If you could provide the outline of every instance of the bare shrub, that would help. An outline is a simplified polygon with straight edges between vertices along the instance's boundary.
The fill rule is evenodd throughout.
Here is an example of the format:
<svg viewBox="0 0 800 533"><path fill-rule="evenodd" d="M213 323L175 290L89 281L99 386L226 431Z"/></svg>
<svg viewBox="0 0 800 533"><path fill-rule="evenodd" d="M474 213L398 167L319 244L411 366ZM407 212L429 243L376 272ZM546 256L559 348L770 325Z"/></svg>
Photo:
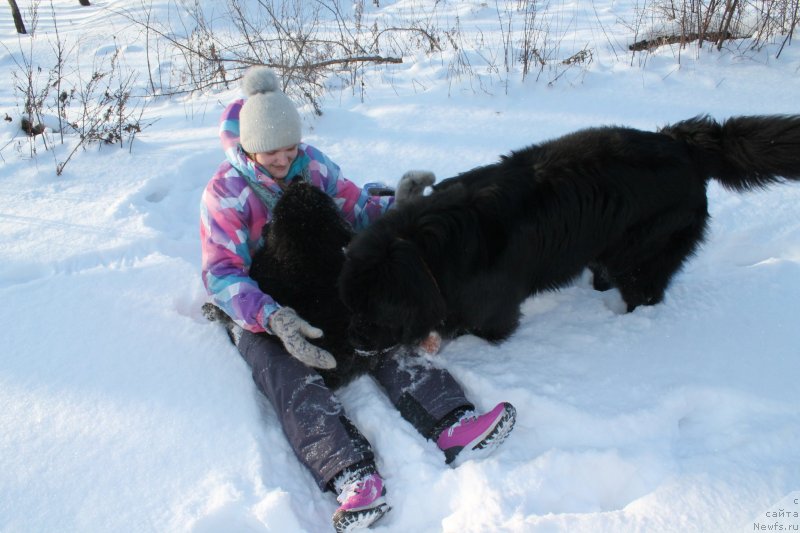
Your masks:
<svg viewBox="0 0 800 533"><path fill-rule="evenodd" d="M73 132L77 134L78 140L64 161L57 163L57 174L61 174L64 168L78 150L88 144L97 143L109 145L117 144L122 148L127 140L130 148L136 135L149 125L142 122L146 100L132 97L137 75L123 70L121 66L119 48L116 48L107 63L103 61L92 68L90 77L85 81L80 75L76 85L69 91L62 91L59 96L65 118L69 116L69 125ZM72 102L78 105L73 111Z"/></svg>
<svg viewBox="0 0 800 533"><path fill-rule="evenodd" d="M130 13L123 13L136 23L141 24L170 47L177 70L174 76L165 83L163 78L159 79L160 85L152 84L156 94L172 95L217 87L227 87L242 76L245 69L253 65L267 65L281 72L285 90L298 100L311 103L318 114L322 112L320 100L325 91L324 81L332 75L342 75L353 84L361 64L401 63L402 57L381 55L379 45L387 30L375 26L367 28L362 24L363 2L358 2L352 12L345 13L338 1L264 0L251 1L229 0L222 6L224 23L220 24L196 0L188 5L181 2L182 9L174 9L177 19L166 21L142 20ZM421 32L413 27L392 29L396 32Z"/></svg>
<svg viewBox="0 0 800 533"><path fill-rule="evenodd" d="M147 100L133 98L136 75L123 69L118 48L107 58L95 59L87 75L80 67L81 52L79 43L69 43L59 32L52 0L49 7L53 18L53 34L45 37L50 47L51 67L43 68L33 62L35 43L38 38L39 2L34 2L31 12L31 35L27 42L21 40L19 50L10 53L16 68L12 69L14 92L18 101L20 130L27 136L30 156L36 156L39 144L46 150L55 148L53 134L58 133L59 144L73 143L71 150L63 161L56 161L56 174L60 175L67 164L78 150L94 143L123 145L127 141L131 143L137 134L146 126L141 122Z"/></svg>
<svg viewBox="0 0 800 533"><path fill-rule="evenodd" d="M779 36L782 42L776 55L780 55L785 45L789 43L797 25L800 0L753 0L749 1L731 0L656 0L640 9L639 22L649 19L654 22L642 32L644 38L635 40L628 48L633 52L649 51L664 45L678 45L681 50L694 42L698 50L708 43L720 50L727 41L739 40L751 49L759 49Z"/></svg>

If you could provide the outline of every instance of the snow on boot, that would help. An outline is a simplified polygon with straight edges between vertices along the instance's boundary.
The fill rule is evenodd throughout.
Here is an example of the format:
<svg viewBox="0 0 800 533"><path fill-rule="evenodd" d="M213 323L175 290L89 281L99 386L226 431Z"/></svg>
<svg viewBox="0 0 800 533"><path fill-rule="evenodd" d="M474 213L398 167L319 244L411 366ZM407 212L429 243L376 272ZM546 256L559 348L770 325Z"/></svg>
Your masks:
<svg viewBox="0 0 800 533"><path fill-rule="evenodd" d="M473 413L468 413L463 416L454 424L444 429L436 441L439 448L444 451L447 463L455 467L467 460L487 455L503 442L512 430L516 419L516 410L510 403L502 402L487 413L480 415Z"/></svg>
<svg viewBox="0 0 800 533"><path fill-rule="evenodd" d="M368 527L379 519L391 509L386 502L385 495L386 491L381 476L372 469L366 472L358 471L341 475L334 483L335 490L339 492L337 499L341 504L332 517L334 527L337 533L347 532Z"/></svg>

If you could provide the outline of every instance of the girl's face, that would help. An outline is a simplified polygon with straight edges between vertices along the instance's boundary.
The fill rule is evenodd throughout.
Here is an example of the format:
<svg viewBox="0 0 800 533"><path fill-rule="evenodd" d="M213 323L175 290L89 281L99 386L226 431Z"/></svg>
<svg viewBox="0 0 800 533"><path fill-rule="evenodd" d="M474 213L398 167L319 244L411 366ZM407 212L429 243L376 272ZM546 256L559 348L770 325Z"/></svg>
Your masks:
<svg viewBox="0 0 800 533"><path fill-rule="evenodd" d="M282 179L286 177L291 165L298 153L298 145L289 146L266 152L261 152L253 154L254 160L267 170L272 177L276 179Z"/></svg>

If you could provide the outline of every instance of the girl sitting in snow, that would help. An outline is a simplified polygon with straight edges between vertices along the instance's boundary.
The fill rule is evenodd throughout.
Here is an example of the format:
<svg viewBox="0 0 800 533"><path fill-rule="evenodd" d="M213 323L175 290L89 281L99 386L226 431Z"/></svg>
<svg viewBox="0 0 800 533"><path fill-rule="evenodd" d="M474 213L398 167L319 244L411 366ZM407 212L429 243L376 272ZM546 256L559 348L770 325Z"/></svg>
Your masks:
<svg viewBox="0 0 800 533"><path fill-rule="evenodd" d="M368 225L393 204L395 197L372 196L342 176L339 167L316 148L301 142L301 119L292 101L279 89L277 78L271 70L258 66L247 71L242 84L247 100L236 100L225 109L221 119L220 134L226 158L205 188L201 203L202 279L212 301L233 319L232 339L251 370L259 390L270 400L297 457L309 470L322 490L334 490L340 505L332 517L337 532L369 526L388 511L383 480L378 472L370 443L348 419L333 392L323 385L316 368L330 368L336 365L334 357L306 340L322 336L322 332L266 294L248 274L254 253L262 243L262 229L278 199L293 180L306 180L335 198L344 218L357 230ZM477 452L486 453L502 442L514 426L515 410L509 403L501 403L485 414L476 415L462 388L449 373L420 358L399 351L381 362L371 373L406 420L425 437L435 441L449 463L455 465ZM397 196L408 190L400 183Z"/></svg>

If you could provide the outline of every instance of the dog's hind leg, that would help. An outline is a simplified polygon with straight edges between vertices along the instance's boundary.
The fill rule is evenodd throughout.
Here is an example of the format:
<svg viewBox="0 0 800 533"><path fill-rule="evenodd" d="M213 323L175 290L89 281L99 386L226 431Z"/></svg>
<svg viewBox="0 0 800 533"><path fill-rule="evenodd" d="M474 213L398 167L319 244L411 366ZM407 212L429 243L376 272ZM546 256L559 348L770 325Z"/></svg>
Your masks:
<svg viewBox="0 0 800 533"><path fill-rule="evenodd" d="M668 272L664 271L663 266L650 263L639 265L633 270L622 275L618 283L618 288L627 307L627 312L631 312L640 305L655 305L663 300L664 293L672 277L678 269ZM655 274L658 269L658 275Z"/></svg>
<svg viewBox="0 0 800 533"><path fill-rule="evenodd" d="M705 232L707 215L705 209L693 213L687 218L685 212L680 218L677 213L667 217L672 220L665 220L663 216L648 224L642 224L625 239L625 247L618 256L612 257L605 263L610 283L618 288L630 312L640 305L653 305L662 301L665 291L674 275L680 270L686 259L692 255L702 241ZM674 224L679 218L683 224L676 229Z"/></svg>
<svg viewBox="0 0 800 533"><path fill-rule="evenodd" d="M613 281L605 265L593 261L587 265L592 274L592 285L595 290L603 292L609 290L614 286Z"/></svg>

